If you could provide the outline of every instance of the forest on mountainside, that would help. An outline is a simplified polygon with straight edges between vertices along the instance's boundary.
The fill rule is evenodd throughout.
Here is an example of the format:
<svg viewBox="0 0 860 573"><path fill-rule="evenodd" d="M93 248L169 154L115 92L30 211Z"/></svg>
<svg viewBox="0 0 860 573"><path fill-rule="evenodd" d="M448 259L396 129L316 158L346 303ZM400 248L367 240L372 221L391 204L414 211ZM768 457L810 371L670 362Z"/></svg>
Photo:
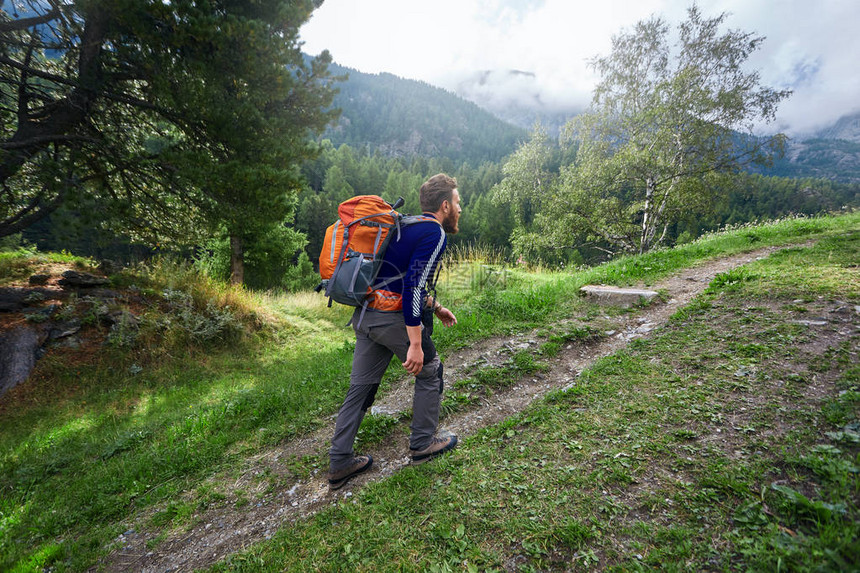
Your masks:
<svg viewBox="0 0 860 573"><path fill-rule="evenodd" d="M523 138L527 137L527 131L505 122L476 105L440 88L419 81L404 79L388 73L369 74L333 64L328 67L334 76L349 78L338 85L339 93L335 95L333 106L341 110L340 119L323 134L336 146L347 144L353 147L366 147L387 156L408 158L417 156L445 158L474 165L487 161L497 162L510 153Z"/></svg>

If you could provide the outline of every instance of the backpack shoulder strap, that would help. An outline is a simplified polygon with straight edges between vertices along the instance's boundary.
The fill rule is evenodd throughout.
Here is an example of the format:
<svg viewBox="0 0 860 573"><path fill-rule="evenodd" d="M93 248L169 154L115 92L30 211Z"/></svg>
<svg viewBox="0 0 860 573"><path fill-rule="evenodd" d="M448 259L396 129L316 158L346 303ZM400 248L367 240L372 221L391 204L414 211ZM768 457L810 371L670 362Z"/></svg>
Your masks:
<svg viewBox="0 0 860 573"><path fill-rule="evenodd" d="M440 222L434 217L421 214L423 215L404 215L401 220L401 224L405 226L411 225L417 223L435 223L441 226L441 222Z"/></svg>

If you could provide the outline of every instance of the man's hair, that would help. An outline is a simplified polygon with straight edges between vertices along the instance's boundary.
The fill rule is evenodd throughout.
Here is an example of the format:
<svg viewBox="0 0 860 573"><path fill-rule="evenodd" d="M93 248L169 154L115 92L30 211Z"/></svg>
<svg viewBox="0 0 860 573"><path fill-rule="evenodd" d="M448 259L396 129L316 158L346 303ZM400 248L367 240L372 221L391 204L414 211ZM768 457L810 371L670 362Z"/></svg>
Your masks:
<svg viewBox="0 0 860 573"><path fill-rule="evenodd" d="M445 200L452 201L453 190L457 188L457 180L444 174L440 173L427 180L420 188L419 193L420 205L423 212L432 212L434 213L440 209L442 204Z"/></svg>

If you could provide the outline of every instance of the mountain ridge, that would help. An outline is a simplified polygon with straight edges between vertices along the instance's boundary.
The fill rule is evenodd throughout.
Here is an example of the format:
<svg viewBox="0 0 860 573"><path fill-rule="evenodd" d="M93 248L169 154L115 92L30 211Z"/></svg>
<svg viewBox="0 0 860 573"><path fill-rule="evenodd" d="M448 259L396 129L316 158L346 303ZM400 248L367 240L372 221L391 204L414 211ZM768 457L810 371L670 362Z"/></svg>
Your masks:
<svg viewBox="0 0 860 573"><path fill-rule="evenodd" d="M520 143L528 138L530 130L538 123L552 136L556 136L564 123L581 111L547 103L536 90L533 73L515 70L501 71L486 70L462 79L453 92L418 80L405 79L387 72L370 74L334 63L329 66L334 75L347 75L349 79L336 85L340 91L335 97L333 106L342 109L341 118L323 134L336 146L345 144L394 157L439 157L476 165L486 161L499 162L515 151ZM772 167L752 170L767 175L798 178L811 177L851 183L860 182L860 112L854 112L807 136L790 138L784 158L776 159Z"/></svg>
<svg viewBox="0 0 860 573"><path fill-rule="evenodd" d="M477 164L485 161L498 162L514 151L519 143L527 137L527 131L503 121L487 111L453 93L421 81L401 78L389 73L370 74L331 63L330 69L334 75L347 75L348 79L338 85L339 93L334 97L333 107L341 108L341 116L336 124L328 129L324 135L336 146L343 144L358 147L365 147L388 156L401 157L417 156L442 157Z"/></svg>

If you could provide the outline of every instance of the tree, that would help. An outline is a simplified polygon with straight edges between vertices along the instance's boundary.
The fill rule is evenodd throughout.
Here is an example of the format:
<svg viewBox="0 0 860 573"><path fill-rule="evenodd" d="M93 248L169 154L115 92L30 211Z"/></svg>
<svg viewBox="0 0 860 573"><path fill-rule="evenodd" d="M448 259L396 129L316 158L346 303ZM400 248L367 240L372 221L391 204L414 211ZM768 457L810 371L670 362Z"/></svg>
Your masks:
<svg viewBox="0 0 860 573"><path fill-rule="evenodd" d="M316 0L260 0L253 2L161 0L1 0L0 27L0 237L22 230L61 205L96 204L101 220L146 241L193 240L195 232L221 228L238 241L288 219L302 181L299 163L317 152L309 135L322 129L337 113L326 110L333 96L327 51L308 63L301 55L297 32L320 2Z"/></svg>
<svg viewBox="0 0 860 573"><path fill-rule="evenodd" d="M551 167L554 151L546 132L540 125L536 125L529 140L523 143L514 154L509 157L502 167L504 177L492 190L492 202L498 206L506 206L510 211L510 216L514 223L510 238L515 253L531 260L546 259L547 248L566 248L562 241L555 245L547 233L539 218L544 209L551 205L558 194L558 175Z"/></svg>
<svg viewBox="0 0 860 573"><path fill-rule="evenodd" d="M669 227L691 210L707 208L716 179L734 174L751 163L766 163L783 150L784 136L756 137L753 132L759 123L773 121L778 103L791 93L762 86L758 73L744 70L744 64L764 38L738 30L720 31L727 15L705 19L694 5L678 28L677 49L673 55L669 39L669 26L658 17L637 23L633 30L614 37L610 55L591 61L600 77L590 110L570 122L564 129L564 140L577 146L575 163L562 168L559 192L545 204L536 222L560 243L573 234L585 233L589 239L603 243L608 250L644 252L665 241Z"/></svg>

